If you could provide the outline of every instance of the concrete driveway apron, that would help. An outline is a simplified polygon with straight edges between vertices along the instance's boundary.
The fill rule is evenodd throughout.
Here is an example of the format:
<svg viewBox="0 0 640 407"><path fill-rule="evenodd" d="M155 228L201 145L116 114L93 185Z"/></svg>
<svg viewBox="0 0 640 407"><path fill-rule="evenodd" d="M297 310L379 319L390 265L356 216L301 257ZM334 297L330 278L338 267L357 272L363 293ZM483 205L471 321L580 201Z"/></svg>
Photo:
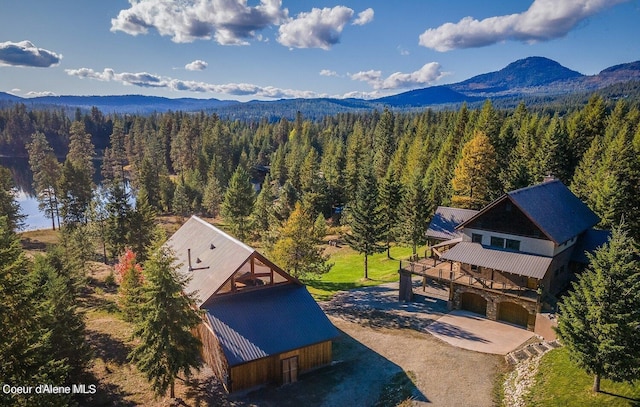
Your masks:
<svg viewBox="0 0 640 407"><path fill-rule="evenodd" d="M436 337L456 347L486 353L504 355L516 349L530 338L534 336L533 332L508 324L489 320L477 314L460 310L454 310L438 319L427 327L427 331Z"/></svg>

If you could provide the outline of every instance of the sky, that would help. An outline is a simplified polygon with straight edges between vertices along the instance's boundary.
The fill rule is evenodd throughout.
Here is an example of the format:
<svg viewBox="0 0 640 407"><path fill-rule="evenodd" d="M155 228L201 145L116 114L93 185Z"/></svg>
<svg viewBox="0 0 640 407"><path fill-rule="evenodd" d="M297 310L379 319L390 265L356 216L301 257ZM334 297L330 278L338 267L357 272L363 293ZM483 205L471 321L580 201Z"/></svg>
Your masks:
<svg viewBox="0 0 640 407"><path fill-rule="evenodd" d="M459 82L479 74L496 71L519 59L541 55L589 76L613 65L640 60L640 0L382 0L374 1L352 0L118 0L98 1L76 0L0 0L0 91L23 97L50 95L114 95L137 94L178 98L187 97L245 101L289 98L344 97L375 98L424 87Z"/></svg>

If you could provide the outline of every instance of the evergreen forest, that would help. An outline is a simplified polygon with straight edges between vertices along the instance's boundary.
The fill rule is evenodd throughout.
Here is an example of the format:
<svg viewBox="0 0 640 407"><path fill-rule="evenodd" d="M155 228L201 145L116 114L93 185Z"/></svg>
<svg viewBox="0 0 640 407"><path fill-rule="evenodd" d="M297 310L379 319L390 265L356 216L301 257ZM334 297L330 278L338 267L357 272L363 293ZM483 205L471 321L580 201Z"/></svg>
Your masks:
<svg viewBox="0 0 640 407"><path fill-rule="evenodd" d="M369 173L377 185L366 194L376 194L385 236L378 241L413 243L411 225L419 217L429 217L439 204L478 209L508 191L539 183L547 174L558 178L600 216L602 228L610 228L625 217L631 231L639 231L637 216L640 198L640 109L624 100L608 100L594 94L585 105L559 111L530 109L522 102L516 109L501 110L487 100L481 108L471 109L464 105L456 110L399 113L389 110L339 114L316 121L307 120L299 113L294 120L230 121L213 114L175 112L147 115L103 115L97 108L85 113L77 110L71 118L62 110L28 110L21 103L0 110L0 151L3 155L30 157L34 176L33 186L46 213L65 222L82 223L89 219L89 208L96 210L94 174L89 161L97 157L101 165L103 218L109 218L109 212L128 211L125 194L142 197L155 214L223 216L234 235L274 243L274 233L288 218L298 202L303 203L313 220L319 215L346 225ZM122 241L112 253L115 257L126 243ZM115 188L125 181L130 188Z"/></svg>

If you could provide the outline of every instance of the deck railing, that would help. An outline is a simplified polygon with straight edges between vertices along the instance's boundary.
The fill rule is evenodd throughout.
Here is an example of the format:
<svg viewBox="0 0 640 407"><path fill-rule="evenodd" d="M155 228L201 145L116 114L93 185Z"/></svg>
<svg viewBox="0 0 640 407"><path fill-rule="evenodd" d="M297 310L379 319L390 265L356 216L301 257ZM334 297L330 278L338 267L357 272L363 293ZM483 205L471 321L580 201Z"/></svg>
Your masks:
<svg viewBox="0 0 640 407"><path fill-rule="evenodd" d="M454 271L450 262L444 262L432 259L424 259L418 262L403 260L400 261L400 270L408 271L413 274L437 280L443 282L451 282L458 284L500 292L504 294L536 300L538 296L537 291L529 288L476 276L458 271Z"/></svg>

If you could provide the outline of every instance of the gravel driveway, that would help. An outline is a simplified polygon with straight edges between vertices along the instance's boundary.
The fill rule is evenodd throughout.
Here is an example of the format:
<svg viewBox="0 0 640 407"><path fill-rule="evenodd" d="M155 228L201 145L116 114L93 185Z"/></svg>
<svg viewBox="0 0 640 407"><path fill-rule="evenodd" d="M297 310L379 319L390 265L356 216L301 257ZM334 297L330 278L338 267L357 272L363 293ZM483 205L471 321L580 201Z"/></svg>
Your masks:
<svg viewBox="0 0 640 407"><path fill-rule="evenodd" d="M333 300L320 304L342 335L334 344L334 363L330 366L303 376L295 384L279 388L271 387L259 390L236 399L234 405L241 406L298 406L345 407L372 406L380 402L386 392L395 391L395 383L404 381L415 406L492 406L494 381L505 361L502 357L465 350L449 345L426 332L426 327L446 312L446 300L420 297L413 304L402 304L397 301L397 283L354 290L337 294ZM436 290L429 294L446 298L446 293Z"/></svg>

